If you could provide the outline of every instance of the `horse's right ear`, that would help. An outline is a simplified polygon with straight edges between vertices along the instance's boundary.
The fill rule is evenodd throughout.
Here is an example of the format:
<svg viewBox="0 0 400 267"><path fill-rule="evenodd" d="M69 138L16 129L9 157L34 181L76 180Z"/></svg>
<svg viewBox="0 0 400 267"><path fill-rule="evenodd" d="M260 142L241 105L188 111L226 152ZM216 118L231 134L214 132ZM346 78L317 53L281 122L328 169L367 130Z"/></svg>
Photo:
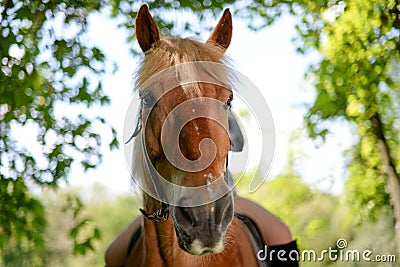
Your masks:
<svg viewBox="0 0 400 267"><path fill-rule="evenodd" d="M137 14L135 25L136 35L139 44L141 48L144 53L150 49L154 43L160 40L160 36L158 28L156 24L149 11L148 7L145 3L144 5L142 5Z"/></svg>

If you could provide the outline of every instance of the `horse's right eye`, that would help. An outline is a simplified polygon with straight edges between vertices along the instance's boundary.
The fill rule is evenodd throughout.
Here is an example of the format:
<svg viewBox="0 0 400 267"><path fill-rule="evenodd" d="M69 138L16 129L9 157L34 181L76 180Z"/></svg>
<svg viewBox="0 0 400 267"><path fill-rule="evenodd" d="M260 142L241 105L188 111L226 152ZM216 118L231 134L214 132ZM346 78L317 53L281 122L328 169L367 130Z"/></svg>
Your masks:
<svg viewBox="0 0 400 267"><path fill-rule="evenodd" d="M148 108L153 107L156 103L156 99L154 95L150 93L147 93L142 99L142 100L144 107Z"/></svg>

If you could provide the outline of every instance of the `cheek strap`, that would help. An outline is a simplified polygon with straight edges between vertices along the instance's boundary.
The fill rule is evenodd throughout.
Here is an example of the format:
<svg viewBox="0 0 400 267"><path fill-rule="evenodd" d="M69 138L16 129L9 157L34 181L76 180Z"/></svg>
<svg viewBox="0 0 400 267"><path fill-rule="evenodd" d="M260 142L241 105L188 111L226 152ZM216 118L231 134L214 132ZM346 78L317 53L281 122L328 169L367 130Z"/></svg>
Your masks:
<svg viewBox="0 0 400 267"><path fill-rule="evenodd" d="M127 144L135 137L141 132L142 126L142 100L139 106L137 115L136 120L136 126L134 131L127 141L124 143Z"/></svg>
<svg viewBox="0 0 400 267"><path fill-rule="evenodd" d="M228 115L229 134L231 143L230 150L234 152L241 152L243 149L244 144L244 140L243 135L236 118L232 111L230 109Z"/></svg>

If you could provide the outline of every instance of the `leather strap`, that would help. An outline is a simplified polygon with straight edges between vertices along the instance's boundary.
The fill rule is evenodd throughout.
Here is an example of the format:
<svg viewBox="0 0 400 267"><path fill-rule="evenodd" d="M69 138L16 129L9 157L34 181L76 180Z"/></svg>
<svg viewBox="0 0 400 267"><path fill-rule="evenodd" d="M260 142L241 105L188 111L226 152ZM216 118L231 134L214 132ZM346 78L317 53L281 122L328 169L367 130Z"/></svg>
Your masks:
<svg viewBox="0 0 400 267"><path fill-rule="evenodd" d="M253 246L254 254L255 256L259 250L264 250L265 243L263 239L262 235L256 223L250 218L246 216L241 214L235 213L235 216L243 223L246 228L246 230ZM270 267L270 264L266 261L262 261L257 259L257 260L259 267Z"/></svg>

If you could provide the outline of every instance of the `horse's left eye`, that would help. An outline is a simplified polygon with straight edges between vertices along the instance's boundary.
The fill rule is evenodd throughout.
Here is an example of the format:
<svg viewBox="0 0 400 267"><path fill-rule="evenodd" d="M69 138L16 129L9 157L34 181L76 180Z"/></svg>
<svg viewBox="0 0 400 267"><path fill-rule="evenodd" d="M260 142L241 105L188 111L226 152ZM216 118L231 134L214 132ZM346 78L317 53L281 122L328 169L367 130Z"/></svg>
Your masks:
<svg viewBox="0 0 400 267"><path fill-rule="evenodd" d="M229 98L225 103L223 106L225 110L229 110L231 107L231 105L232 97L229 97Z"/></svg>
<svg viewBox="0 0 400 267"><path fill-rule="evenodd" d="M230 95L226 103L226 105L230 108L231 107L231 103L233 98L233 95Z"/></svg>

